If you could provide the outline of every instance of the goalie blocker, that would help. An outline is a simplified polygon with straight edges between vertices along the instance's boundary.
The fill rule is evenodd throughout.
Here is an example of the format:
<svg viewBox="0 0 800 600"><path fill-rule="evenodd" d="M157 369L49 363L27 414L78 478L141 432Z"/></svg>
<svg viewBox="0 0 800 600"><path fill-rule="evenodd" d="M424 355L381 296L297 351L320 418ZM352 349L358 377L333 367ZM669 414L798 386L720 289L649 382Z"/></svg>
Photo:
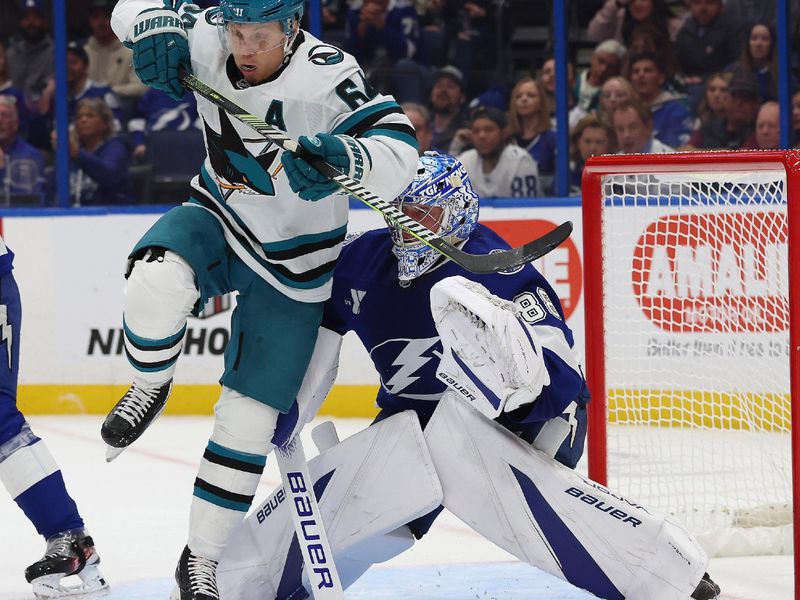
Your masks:
<svg viewBox="0 0 800 600"><path fill-rule="evenodd" d="M337 444L308 463L343 586L347 589L373 562L383 562L412 546L414 540L405 524L441 503L479 533L516 557L605 599L652 600L688 600L696 594L708 561L701 547L680 525L573 472L469 406L456 391L447 391L422 435L416 416L411 411L395 415ZM302 578L302 566L282 487L277 489L238 528L219 566L218 579L222 596L233 600L266 599L286 600L310 584Z"/></svg>

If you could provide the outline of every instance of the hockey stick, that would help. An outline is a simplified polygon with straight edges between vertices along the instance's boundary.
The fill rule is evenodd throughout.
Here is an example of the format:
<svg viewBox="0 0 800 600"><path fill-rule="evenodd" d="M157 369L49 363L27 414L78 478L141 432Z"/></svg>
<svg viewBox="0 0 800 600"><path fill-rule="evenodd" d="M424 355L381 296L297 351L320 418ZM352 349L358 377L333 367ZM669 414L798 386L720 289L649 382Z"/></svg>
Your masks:
<svg viewBox="0 0 800 600"><path fill-rule="evenodd" d="M343 588L333 559L333 555L314 490L301 440L299 434L283 446L276 448L276 456L293 519L297 540L300 545L306 574L309 579L313 600L344 600Z"/></svg>
<svg viewBox="0 0 800 600"><path fill-rule="evenodd" d="M343 174L320 158L311 154L280 130L248 112L204 83L192 74L181 73L182 84L224 110L238 120L247 125L280 148L296 154L314 166L319 172L335 181L340 188L356 198L414 237L453 261L468 271L478 274L487 274L507 270L540 258L561 244L572 233L572 223L567 221L541 237L522 246L484 255L470 254L457 248L406 215L396 207L366 189L359 183Z"/></svg>

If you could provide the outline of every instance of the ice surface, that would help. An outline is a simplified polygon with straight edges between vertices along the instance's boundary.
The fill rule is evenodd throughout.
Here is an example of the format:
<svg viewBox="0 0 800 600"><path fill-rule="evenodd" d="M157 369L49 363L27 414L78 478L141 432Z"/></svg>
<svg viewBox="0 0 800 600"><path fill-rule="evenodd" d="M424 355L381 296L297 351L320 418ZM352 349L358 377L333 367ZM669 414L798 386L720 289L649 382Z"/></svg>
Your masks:
<svg viewBox="0 0 800 600"><path fill-rule="evenodd" d="M35 432L46 441L61 467L70 492L76 500L102 558L101 568L112 586L111 600L166 600L171 589L174 566L185 543L189 506L196 470L212 426L211 417L161 417L135 445L110 464L105 463L105 447L99 436L101 416L50 416L29 418ZM346 593L347 600L532 600L584 600L592 596L534 568L516 562L511 556L483 539L449 513L444 513L429 534L408 552L369 573ZM722 586L727 600L791 600L792 596L792 556L725 559L714 559L709 570ZM3 540L0 544L0 600L31 600L33 596L23 576L24 567L41 557L45 544L4 491L0 495L0 522ZM280 481L274 461L269 461L256 498L266 495ZM367 425L366 419L336 420L342 439ZM316 454L310 439L305 440L308 456Z"/></svg>

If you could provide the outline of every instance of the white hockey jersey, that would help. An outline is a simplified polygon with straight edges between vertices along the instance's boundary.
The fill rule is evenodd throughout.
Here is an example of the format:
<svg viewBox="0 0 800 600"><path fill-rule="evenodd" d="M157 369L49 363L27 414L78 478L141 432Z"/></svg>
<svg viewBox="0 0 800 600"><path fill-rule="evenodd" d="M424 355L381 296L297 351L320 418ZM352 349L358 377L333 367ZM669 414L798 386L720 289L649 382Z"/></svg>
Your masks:
<svg viewBox="0 0 800 600"><path fill-rule="evenodd" d="M514 144L508 144L502 151L496 167L489 173L484 172L484 165L483 160L474 148L461 154L458 158L464 165L470 177L473 189L483 198L510 198L533 197L541 195L542 191L539 187L538 167L527 151Z"/></svg>
<svg viewBox="0 0 800 600"><path fill-rule="evenodd" d="M332 272L346 232L348 217L348 197L336 194L315 202L301 200L292 190L280 164L281 150L207 100L197 96L198 112L203 119L207 158L192 182L191 202L210 210L222 224L228 244L249 267L287 296L305 302L324 301L330 294ZM227 52L221 46L217 31L218 7L203 10L186 3L179 9L188 37L194 75L249 112L286 132L292 138L324 132L357 137L370 168L361 183L386 200L396 197L410 181L416 168L417 155L415 134L411 124L392 97L379 94L370 86L353 57L301 30L294 41L292 57L268 82L252 87L246 83ZM144 9L164 6L157 0L120 0L113 11L112 25L119 38L125 40L135 17Z"/></svg>

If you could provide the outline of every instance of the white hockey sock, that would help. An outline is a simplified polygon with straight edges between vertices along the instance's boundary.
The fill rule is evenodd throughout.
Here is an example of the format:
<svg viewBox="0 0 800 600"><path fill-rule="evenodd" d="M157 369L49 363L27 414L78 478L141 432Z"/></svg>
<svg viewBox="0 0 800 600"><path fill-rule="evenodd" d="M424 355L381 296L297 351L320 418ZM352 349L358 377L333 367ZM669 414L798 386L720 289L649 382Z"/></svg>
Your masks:
<svg viewBox="0 0 800 600"><path fill-rule="evenodd" d="M272 447L269 441L272 437L279 413L275 409L225 387L215 408L216 417L214 430L205 451L195 484L190 515L189 547L194 553L209 559L219 560L232 530L244 517L250 507L266 462L266 457Z"/></svg>
<svg viewBox="0 0 800 600"><path fill-rule="evenodd" d="M174 252L166 251L163 256L157 257L152 251L148 251L144 258L136 262L125 286L124 315L124 335L126 351L129 361L136 370L136 379L151 383L163 383L172 377L184 341L187 319L199 297L199 292L196 288L194 273L188 263Z"/></svg>

